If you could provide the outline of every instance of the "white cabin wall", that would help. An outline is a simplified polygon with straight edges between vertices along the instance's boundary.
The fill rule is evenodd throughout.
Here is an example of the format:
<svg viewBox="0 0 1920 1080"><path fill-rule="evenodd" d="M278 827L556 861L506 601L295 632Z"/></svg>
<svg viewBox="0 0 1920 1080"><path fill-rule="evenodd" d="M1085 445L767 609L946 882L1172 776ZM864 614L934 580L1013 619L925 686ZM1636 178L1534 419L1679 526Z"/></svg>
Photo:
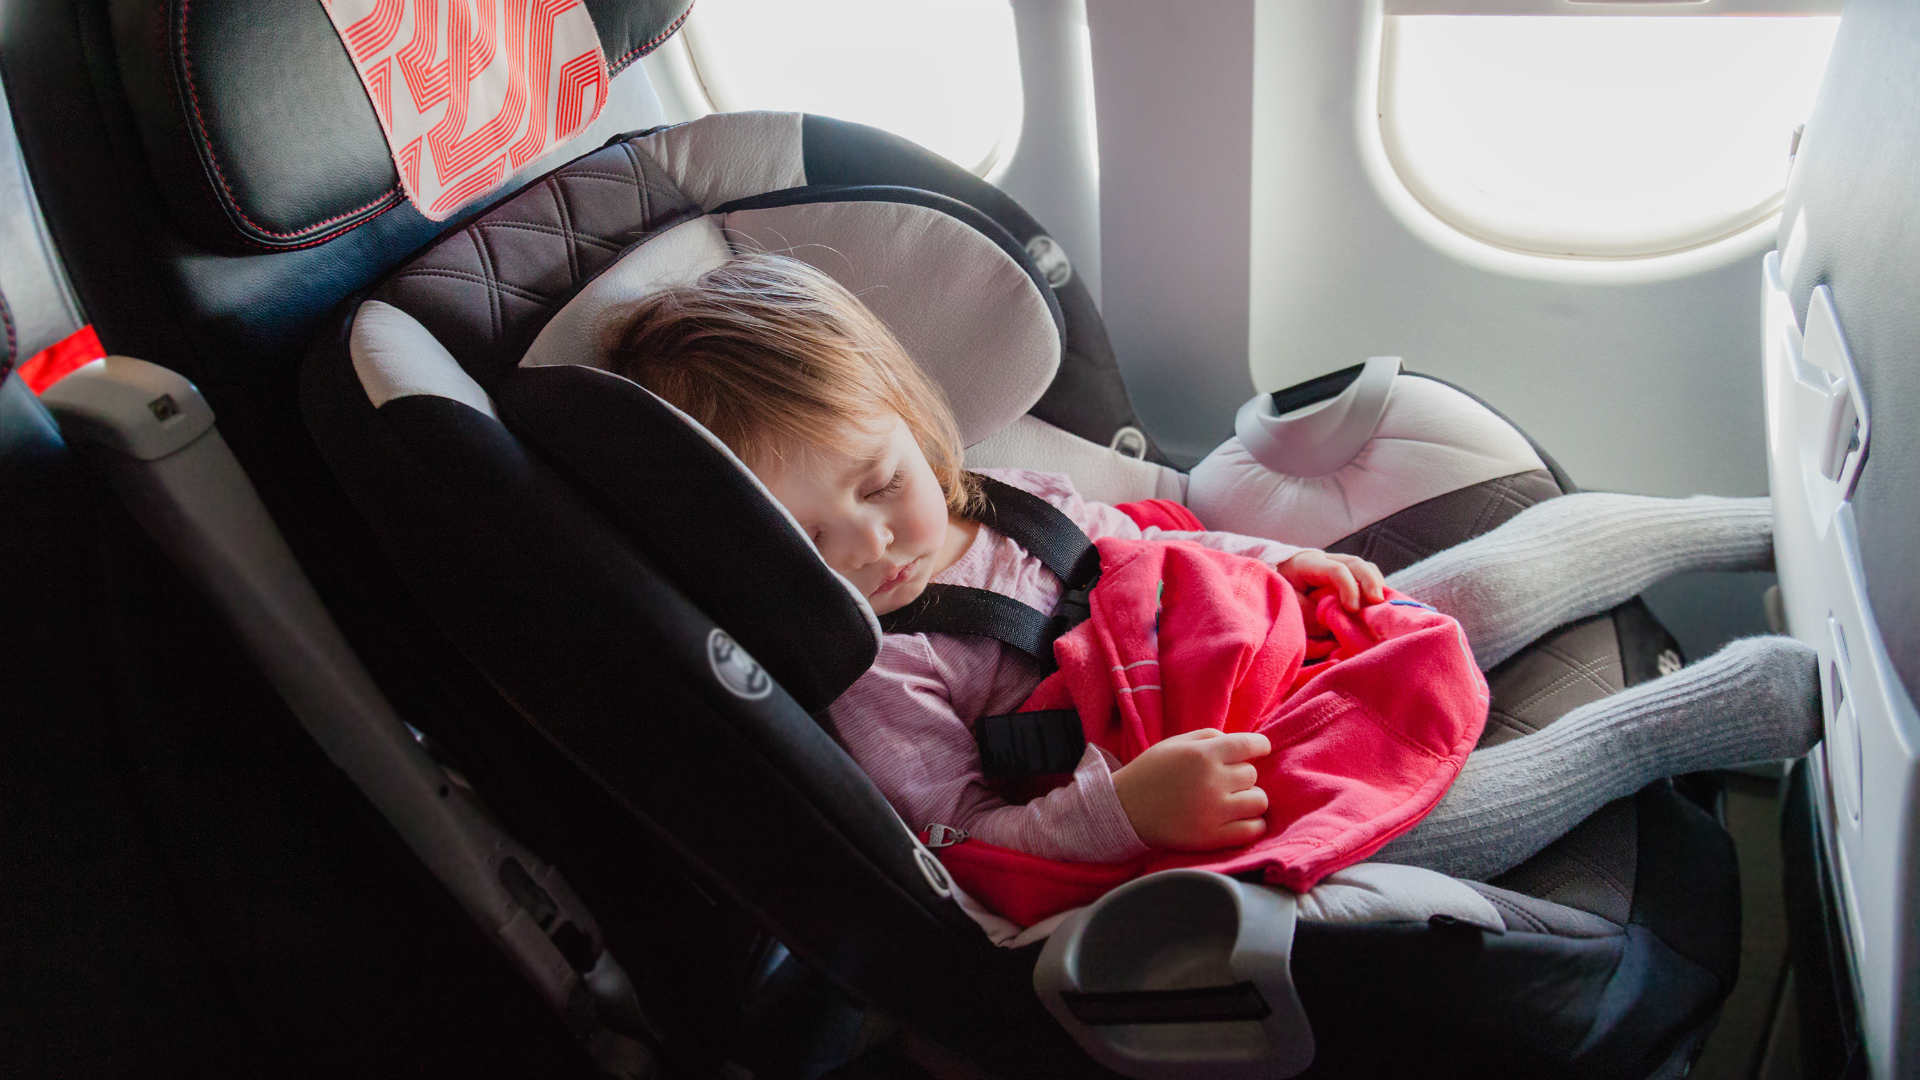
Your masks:
<svg viewBox="0 0 1920 1080"><path fill-rule="evenodd" d="M1231 434L1233 411L1254 392L1247 365L1250 235L1254 1L1220 0L1180 4L1157 0L1094 0L1088 5L1100 151L1099 186L1104 318L1135 406L1148 430L1173 459L1190 465Z"/></svg>
<svg viewBox="0 0 1920 1080"><path fill-rule="evenodd" d="M1019 49L1024 105L1021 131L1011 157L988 177L1030 212L1067 253L1075 270L1098 304L1102 297L1102 254L1100 235L1099 167L1093 119L1093 87L1085 0L1011 0Z"/></svg>
<svg viewBox="0 0 1920 1080"><path fill-rule="evenodd" d="M1457 382L1488 400L1539 440L1584 487L1657 493L1762 494L1766 488L1758 339L1760 257L1772 244L1772 224L1702 251L1647 261L1553 260L1502 252L1464 237L1431 217L1400 188L1379 147L1373 97L1378 81L1379 2L1279 1L1259 4L1254 32L1252 235L1248 364L1253 383L1268 391L1376 355L1401 355L1409 368Z"/></svg>
<svg viewBox="0 0 1920 1080"><path fill-rule="evenodd" d="M1372 117L1380 0L1229 0L1181 6L1150 0L1098 0L1089 11L1099 108L1101 225L1107 322L1141 412L1156 438L1183 459L1203 455L1228 432L1232 410L1247 397L1380 355L1402 355L1409 367L1460 383L1492 402L1542 442L1584 486L1661 493L1755 494L1766 490L1757 357L1759 257L1771 244L1770 226L1701 252L1635 263L1557 261L1501 253L1471 241L1435 242L1444 225L1415 226L1411 197L1384 188Z"/></svg>
<svg viewBox="0 0 1920 1080"><path fill-rule="evenodd" d="M1180 5L1148 0L1095 0L1089 10L1098 112L1105 317L1137 407L1152 435L1180 461L1195 461L1230 433L1233 411L1247 398L1379 355L1401 355L1409 368L1456 382L1486 399L1539 440L1583 487L1663 494L1761 494L1767 489L1759 371L1759 259L1772 244L1772 222L1710 248L1640 264L1547 260L1492 250L1434 221L1393 181L1374 133L1381 0L1222 0ZM1695 575L1651 590L1648 598L1693 656L1763 627L1758 599L1765 575Z"/></svg>

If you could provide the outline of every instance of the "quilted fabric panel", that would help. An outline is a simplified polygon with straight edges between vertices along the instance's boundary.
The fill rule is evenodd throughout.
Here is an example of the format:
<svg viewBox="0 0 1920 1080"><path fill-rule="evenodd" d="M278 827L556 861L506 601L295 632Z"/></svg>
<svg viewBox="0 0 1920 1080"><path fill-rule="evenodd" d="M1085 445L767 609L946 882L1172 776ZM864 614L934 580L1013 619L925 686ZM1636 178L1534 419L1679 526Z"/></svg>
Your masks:
<svg viewBox="0 0 1920 1080"><path fill-rule="evenodd" d="M1637 870L1638 844L1638 813L1632 796L1609 803L1525 863L1495 880L1490 884L1591 913L1624 926L1630 917Z"/></svg>
<svg viewBox="0 0 1920 1080"><path fill-rule="evenodd" d="M1487 674L1493 701L1481 746L1491 746L1540 730L1574 708L1623 689L1625 684L1617 631L1610 615L1602 614L1553 631Z"/></svg>
<svg viewBox="0 0 1920 1080"><path fill-rule="evenodd" d="M415 315L483 385L514 364L549 317L586 282L635 241L700 213L650 157L625 140L578 159L536 182L460 230L451 233L394 272L372 297Z"/></svg>
<svg viewBox="0 0 1920 1080"><path fill-rule="evenodd" d="M1326 547L1329 551L1356 554L1377 564L1383 572L1390 574L1435 552L1496 527L1528 506L1562 493L1550 474L1544 468L1497 478L1431 498L1380 520Z"/></svg>

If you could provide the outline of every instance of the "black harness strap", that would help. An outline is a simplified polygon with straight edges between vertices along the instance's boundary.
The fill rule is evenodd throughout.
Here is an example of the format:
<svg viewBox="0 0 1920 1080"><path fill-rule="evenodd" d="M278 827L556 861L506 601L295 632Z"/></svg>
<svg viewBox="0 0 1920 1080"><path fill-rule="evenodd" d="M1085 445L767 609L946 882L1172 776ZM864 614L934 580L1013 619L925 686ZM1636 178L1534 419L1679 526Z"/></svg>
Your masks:
<svg viewBox="0 0 1920 1080"><path fill-rule="evenodd" d="M976 722L975 735L981 754L983 775L996 779L1072 771L1082 757L1085 747L1084 729L1078 713L1073 709L1035 711L982 717Z"/></svg>
<svg viewBox="0 0 1920 1080"><path fill-rule="evenodd" d="M1016 541L1063 581L1063 594L1052 616L987 589L930 583L915 600L880 618L881 626L890 633L936 632L979 635L993 638L1032 657L1051 671L1055 666L1053 642L1090 615L1089 593L1100 578L1099 553L1089 537L1063 512L1038 496L988 477L978 477L988 501L979 521ZM984 774L997 779L1072 771L1085 751L1085 738L1080 719L1074 710L1051 710L980 717L974 725Z"/></svg>
<svg viewBox="0 0 1920 1080"><path fill-rule="evenodd" d="M988 477L977 477L988 501L979 521L1018 542L1063 581L1063 594L1051 617L1001 594L964 586L929 584L912 602L880 618L882 628L891 633L938 632L989 636L1036 659L1050 670L1054 665L1052 645L1058 637L1086 619L1090 613L1088 594L1100 577L1099 555L1091 540L1066 515L1041 497Z"/></svg>
<svg viewBox="0 0 1920 1080"><path fill-rule="evenodd" d="M929 584L917 598L902 607L880 617L882 627L889 633L941 632L991 637L1052 667L1052 642L1064 631L1056 628L1053 618L997 592L962 586Z"/></svg>
<svg viewBox="0 0 1920 1080"><path fill-rule="evenodd" d="M988 501L980 521L1020 543L1070 588L1090 589L1099 576L1099 557L1091 539L1064 513L1041 497L989 477L977 476Z"/></svg>

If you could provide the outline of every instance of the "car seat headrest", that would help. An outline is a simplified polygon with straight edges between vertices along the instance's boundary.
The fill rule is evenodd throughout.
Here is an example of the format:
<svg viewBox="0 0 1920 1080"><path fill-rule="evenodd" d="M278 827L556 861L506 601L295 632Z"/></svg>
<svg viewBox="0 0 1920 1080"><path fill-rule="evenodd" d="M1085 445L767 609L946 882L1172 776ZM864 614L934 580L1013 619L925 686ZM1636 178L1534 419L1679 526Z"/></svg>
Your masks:
<svg viewBox="0 0 1920 1080"><path fill-rule="evenodd" d="M581 365L523 368L498 381L493 394L509 426L582 490L669 578L677 583L808 711L821 711L872 663L881 631L872 609L855 585L828 569L800 526L731 451L691 418L643 388L615 374Z"/></svg>
<svg viewBox="0 0 1920 1080"><path fill-rule="evenodd" d="M917 363L945 390L966 445L995 433L1031 408L1055 377L1062 349L1058 315L1046 285L1007 234L970 207L940 196L905 188L851 187L827 189L801 188L728 203L720 212L671 227L637 245L587 285L545 325L520 362L524 367L601 362L605 341L623 310L655 288L689 282L722 263L737 249L769 250L801 259L833 277L878 314Z"/></svg>
<svg viewBox="0 0 1920 1080"><path fill-rule="evenodd" d="M395 207L406 200L378 113L323 4L262 4L245 0L138 4L144 11L122 18L118 3L112 20L126 100L158 185L178 225L195 241L210 247L288 249L321 243ZM607 61L607 79L664 41L687 18L691 0L606 0L585 6ZM390 94L446 95L452 68L436 47L415 67L381 76ZM333 0L332 6L373 28L399 27L412 0ZM481 26L494 25L493 1L482 7Z"/></svg>
<svg viewBox="0 0 1920 1080"><path fill-rule="evenodd" d="M821 709L866 668L878 647L878 625L863 595L824 565L812 545L753 475L707 431L639 386L597 368L606 335L625 306L665 284L690 281L730 257L736 246L786 251L828 272L868 302L954 401L964 439L987 437L1032 407L1053 378L1062 354L1062 311L1047 285L1006 230L966 204L916 189L833 185L738 195L771 173L741 168L710 143L697 163L680 156L707 131L799 130L796 117L717 117L620 140L551 173L400 266L354 310L347 336L355 378L373 410L421 394L459 403L501 425L587 499L630 545L739 642L807 709ZM706 199L725 199L708 208L681 189L682 180Z"/></svg>
<svg viewBox="0 0 1920 1080"><path fill-rule="evenodd" d="M576 365L511 370L484 391L416 318L377 299L360 305L348 339L350 363L373 408L410 398L430 397L464 406L497 425L503 422L585 497L639 551L732 635L806 709L817 712L851 684L872 660L880 637L877 619L859 590L827 568L800 528L738 458L699 424L653 394L616 374ZM566 538L554 537L555 550L539 556L565 558ZM521 558L529 573L538 574L537 559Z"/></svg>

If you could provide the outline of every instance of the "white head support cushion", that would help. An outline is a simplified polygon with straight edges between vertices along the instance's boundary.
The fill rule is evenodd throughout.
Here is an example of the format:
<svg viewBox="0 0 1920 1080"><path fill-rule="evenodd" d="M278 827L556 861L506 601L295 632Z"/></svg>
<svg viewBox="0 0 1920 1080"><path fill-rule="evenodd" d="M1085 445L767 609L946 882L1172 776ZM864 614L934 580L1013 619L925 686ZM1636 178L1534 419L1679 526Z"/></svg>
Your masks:
<svg viewBox="0 0 1920 1080"><path fill-rule="evenodd" d="M1523 434L1466 394L1431 379L1403 375L1393 380L1391 392L1374 430L1349 459L1336 463L1316 459L1294 466L1258 460L1238 436L1225 442L1190 472L1187 504L1212 528L1277 539L1292 544L1323 547L1427 499L1479 483L1545 467Z"/></svg>
<svg viewBox="0 0 1920 1080"><path fill-rule="evenodd" d="M739 249L765 250L801 259L828 273L868 305L890 328L908 352L946 392L965 443L972 444L996 432L1030 409L1053 379L1061 356L1061 337L1047 300L1025 268L993 239L942 210L900 201L805 202L694 219L652 237L620 258L557 312L528 349L520 365L582 364L603 367L603 342L625 306L661 286L691 282Z"/></svg>
<svg viewBox="0 0 1920 1080"><path fill-rule="evenodd" d="M679 189L703 209L710 210L735 199L806 184L802 114L793 112L752 111L716 113L653 133L637 141L637 147L654 157Z"/></svg>
<svg viewBox="0 0 1920 1080"><path fill-rule="evenodd" d="M667 286L690 284L706 272L722 265L732 253L714 216L701 216L665 230L628 251L594 278L547 322L519 362L522 368L571 364L604 368L606 337L625 308L635 300Z"/></svg>
<svg viewBox="0 0 1920 1080"><path fill-rule="evenodd" d="M353 368L370 402L376 409L398 398L420 395L436 396L460 402L489 417L499 419L493 401L431 332L410 314L381 301L366 301L358 307L349 339L349 353Z"/></svg>
<svg viewBox="0 0 1920 1080"><path fill-rule="evenodd" d="M834 277L880 317L923 370L943 388L953 408L964 444L970 445L1000 430L1034 405L1057 373L1063 343L1045 298L1023 266L983 233L941 210L903 202L812 202L724 214L727 233L734 246L791 255Z"/></svg>

